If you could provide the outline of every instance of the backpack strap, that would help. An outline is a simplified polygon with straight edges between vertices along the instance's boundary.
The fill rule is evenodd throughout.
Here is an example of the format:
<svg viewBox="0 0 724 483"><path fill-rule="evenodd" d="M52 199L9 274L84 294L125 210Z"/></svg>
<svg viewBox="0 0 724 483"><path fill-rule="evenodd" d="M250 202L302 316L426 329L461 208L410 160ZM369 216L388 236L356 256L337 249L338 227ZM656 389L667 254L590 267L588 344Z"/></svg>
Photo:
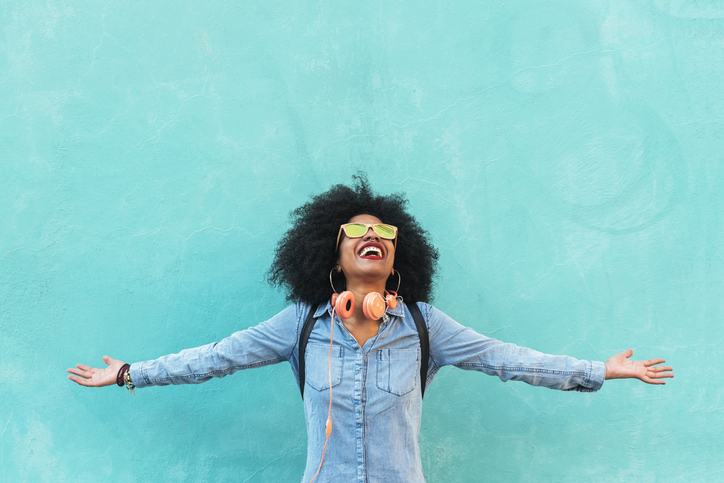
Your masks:
<svg viewBox="0 0 724 483"><path fill-rule="evenodd" d="M422 397L424 397L429 361L429 336L426 324L423 316L419 308L414 301L407 306L414 319L420 341L421 353L421 364L420 368L421 388ZM316 322L314 315L318 309L319 303L310 309L302 328L298 348L300 392L303 400L305 382L305 353L308 340Z"/></svg>
<svg viewBox="0 0 724 483"><path fill-rule="evenodd" d="M420 368L421 388L422 397L424 398L429 361L429 336L426 324L423 316L416 302L411 302L410 304L406 304L413 317L419 335L421 352L421 364Z"/></svg>
<svg viewBox="0 0 724 483"><path fill-rule="evenodd" d="M300 387L300 391L303 400L305 381L305 352L308 340L316 322L314 315L318 309L319 305L318 304L311 307L303 326L300 334L300 338L298 348L299 373Z"/></svg>

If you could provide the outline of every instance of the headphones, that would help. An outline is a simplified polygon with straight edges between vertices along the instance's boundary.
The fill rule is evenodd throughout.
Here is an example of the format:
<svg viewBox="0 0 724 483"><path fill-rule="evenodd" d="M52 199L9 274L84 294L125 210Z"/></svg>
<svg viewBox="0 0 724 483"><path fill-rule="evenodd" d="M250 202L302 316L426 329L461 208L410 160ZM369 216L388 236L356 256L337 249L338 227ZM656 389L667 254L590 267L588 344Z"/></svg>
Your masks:
<svg viewBox="0 0 724 483"><path fill-rule="evenodd" d="M364 298L362 307L365 317L372 320L378 320L384 315L386 308L393 309L397 306L398 300L396 291L389 291L385 290L385 297L376 292L368 293ZM330 272L330 282L334 292L331 298L331 304L336 312L341 318L346 319L350 318L353 314L355 309L355 299L352 291L344 291L340 294L337 293L332 281L333 268ZM401 280L400 273L393 270L393 273L397 273L398 279L398 291Z"/></svg>

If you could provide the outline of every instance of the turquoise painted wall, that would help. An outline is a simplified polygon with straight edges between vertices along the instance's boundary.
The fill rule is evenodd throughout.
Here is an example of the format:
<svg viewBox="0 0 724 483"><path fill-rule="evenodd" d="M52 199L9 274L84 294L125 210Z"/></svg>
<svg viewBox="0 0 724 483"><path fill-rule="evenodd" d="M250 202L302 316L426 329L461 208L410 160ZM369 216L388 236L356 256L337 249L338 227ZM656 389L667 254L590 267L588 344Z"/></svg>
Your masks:
<svg viewBox="0 0 724 483"><path fill-rule="evenodd" d="M719 375L723 358L724 122L724 5L714 1L592 2L260 2L4 1L0 7L0 476L3 482L299 481L304 466L306 437L301 402L289 367L282 364L195 386L146 389L131 397L119 388L86 389L67 381L65 369L79 362L101 364L102 354L134 362L217 340L269 317L285 306L284 296L263 282L277 238L286 230L289 210L362 168L380 193L403 191L442 254L435 305L481 333L544 351L600 360L631 347L638 358L665 357L678 375L663 388L634 381L611 381L594 395L555 392L448 368L440 373L426 396L422 435L424 469L431 481L724 481L724 386Z"/></svg>

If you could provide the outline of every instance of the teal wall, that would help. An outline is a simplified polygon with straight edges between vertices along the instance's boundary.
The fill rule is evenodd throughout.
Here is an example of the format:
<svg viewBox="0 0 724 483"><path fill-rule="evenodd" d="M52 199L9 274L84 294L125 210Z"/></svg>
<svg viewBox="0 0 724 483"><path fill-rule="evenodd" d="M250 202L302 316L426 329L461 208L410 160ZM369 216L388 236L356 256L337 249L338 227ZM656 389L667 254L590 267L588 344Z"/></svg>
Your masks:
<svg viewBox="0 0 724 483"><path fill-rule="evenodd" d="M301 401L286 363L195 386L146 389L131 397L119 388L86 389L67 381L65 369L79 362L102 365L102 354L136 362L216 340L265 319L285 307L284 296L263 281L276 241L288 226L288 212L315 194L363 169L380 193L403 191L442 254L435 305L481 333L544 351L600 360L632 347L636 358L665 357L678 375L663 388L632 381L608 381L597 395L562 393L448 368L441 371L426 396L422 434L423 465L429 481L724 481L723 289L724 5L715 1L507 2L271 2L3 1L0 7L0 478L4 482L299 481L304 466L306 436Z"/></svg>

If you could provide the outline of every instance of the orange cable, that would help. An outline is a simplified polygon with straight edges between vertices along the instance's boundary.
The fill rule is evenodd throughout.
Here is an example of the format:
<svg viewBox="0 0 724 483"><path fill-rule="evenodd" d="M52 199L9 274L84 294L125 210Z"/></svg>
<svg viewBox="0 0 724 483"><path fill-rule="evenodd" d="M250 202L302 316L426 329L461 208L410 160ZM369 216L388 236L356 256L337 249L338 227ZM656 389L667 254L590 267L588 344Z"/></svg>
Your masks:
<svg viewBox="0 0 724 483"><path fill-rule="evenodd" d="M322 466L327 446L332 429L331 415L332 403L332 388L331 365L331 361L333 337L333 331L335 310L333 306L332 310L331 325L330 338L329 361L328 367L329 369L329 382L330 400L329 405L328 418L325 425L326 437L325 443L319 467L315 475L310 482L310 483L314 482L320 471Z"/></svg>

